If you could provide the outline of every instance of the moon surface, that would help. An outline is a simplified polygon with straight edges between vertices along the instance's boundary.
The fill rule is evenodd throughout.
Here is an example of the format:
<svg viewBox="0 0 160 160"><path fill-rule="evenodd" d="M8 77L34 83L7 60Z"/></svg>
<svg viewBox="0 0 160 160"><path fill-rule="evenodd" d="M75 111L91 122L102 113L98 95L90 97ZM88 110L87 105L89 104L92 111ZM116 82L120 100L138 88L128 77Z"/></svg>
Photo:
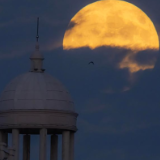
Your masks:
<svg viewBox="0 0 160 160"><path fill-rule="evenodd" d="M80 10L71 20L69 24L68 28L65 33L63 41L63 49L66 50L75 49L84 47L88 47L93 50L98 47L105 46L114 47L118 47L134 51L153 50L159 50L159 38L156 30L150 18L140 9L134 5L130 3L124 1L112 0L105 1L98 1L90 4Z"/></svg>

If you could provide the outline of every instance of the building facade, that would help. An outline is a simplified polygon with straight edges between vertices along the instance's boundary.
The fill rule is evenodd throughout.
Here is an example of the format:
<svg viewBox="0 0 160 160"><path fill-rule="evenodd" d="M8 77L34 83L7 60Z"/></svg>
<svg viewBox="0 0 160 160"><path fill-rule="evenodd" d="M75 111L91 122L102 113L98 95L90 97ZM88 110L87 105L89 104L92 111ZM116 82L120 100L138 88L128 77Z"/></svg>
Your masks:
<svg viewBox="0 0 160 160"><path fill-rule="evenodd" d="M20 134L24 134L23 137L23 160L30 160L30 136L33 134L40 134L39 145L39 160L46 160L46 146L47 134L51 135L50 150L50 160L57 160L58 154L58 135L62 133L62 160L74 160L74 135L77 130L76 123L78 114L75 111L74 107L74 103L70 95L65 87L57 79L46 73L44 68L43 70L43 62L44 58L39 49L39 45L37 41L35 50L30 57L31 63L31 67L29 72L23 74L18 76L9 83L5 88L2 93L0 97L0 160L6 158L9 160L19 160L19 138ZM12 133L12 145L9 149L8 144L8 133Z"/></svg>

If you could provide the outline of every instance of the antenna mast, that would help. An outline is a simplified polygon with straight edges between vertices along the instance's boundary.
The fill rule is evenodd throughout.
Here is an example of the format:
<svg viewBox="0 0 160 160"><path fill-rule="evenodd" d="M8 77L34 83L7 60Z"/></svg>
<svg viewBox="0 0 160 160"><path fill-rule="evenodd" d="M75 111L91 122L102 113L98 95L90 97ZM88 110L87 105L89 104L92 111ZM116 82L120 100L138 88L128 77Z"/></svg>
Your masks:
<svg viewBox="0 0 160 160"><path fill-rule="evenodd" d="M39 16L37 19L37 36L36 37L38 43L39 36L38 31L39 33Z"/></svg>

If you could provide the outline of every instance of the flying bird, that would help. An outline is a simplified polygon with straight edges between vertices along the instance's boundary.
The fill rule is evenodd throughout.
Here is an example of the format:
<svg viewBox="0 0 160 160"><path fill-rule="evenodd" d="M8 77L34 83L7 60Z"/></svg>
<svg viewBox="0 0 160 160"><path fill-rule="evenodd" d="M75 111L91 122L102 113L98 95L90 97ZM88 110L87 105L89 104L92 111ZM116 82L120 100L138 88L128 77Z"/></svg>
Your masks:
<svg viewBox="0 0 160 160"><path fill-rule="evenodd" d="M87 64L93 64L94 66L94 62L92 61Z"/></svg>

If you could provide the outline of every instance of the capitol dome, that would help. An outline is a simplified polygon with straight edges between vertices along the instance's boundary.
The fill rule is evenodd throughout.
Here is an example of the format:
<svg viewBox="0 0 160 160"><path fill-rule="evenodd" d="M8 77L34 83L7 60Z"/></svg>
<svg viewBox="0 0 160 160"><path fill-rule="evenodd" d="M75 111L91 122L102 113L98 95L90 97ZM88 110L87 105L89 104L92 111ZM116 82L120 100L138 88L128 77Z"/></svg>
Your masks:
<svg viewBox="0 0 160 160"><path fill-rule="evenodd" d="M0 98L0 111L12 110L17 109L50 109L59 110L70 111L74 111L74 105L72 100L68 92L64 86L56 79L54 78L50 75L43 72L30 72L23 74L13 79L6 87L2 93L1 97Z"/></svg>
<svg viewBox="0 0 160 160"><path fill-rule="evenodd" d="M30 57L31 63L31 67L28 72L18 76L12 80L10 82L4 89L0 97L0 159L10 159L19 160L20 151L20 135L24 136L22 141L23 149L22 147L23 154L22 158L26 160L30 159L31 135L39 135L39 160L46 160L47 158L48 147L47 143L47 136L50 136L50 160L58 160L58 143L59 135L61 135L62 141L62 160L74 160L74 135L77 130L77 126L76 126L78 114L74 111L74 104L72 99L66 88L57 79L46 73L43 67L43 62L44 58L39 49L38 38L39 38L38 34L39 18L37 18L37 41L36 45L35 50ZM12 134L11 135L11 148L8 147L8 133Z"/></svg>
<svg viewBox="0 0 160 160"><path fill-rule="evenodd" d="M45 71L42 67L42 61L44 60L43 56L40 52L38 43L37 42L35 52L32 53L30 57L31 61L31 68L30 72L21 75L12 80L6 87L2 93L0 97L0 111L12 110L17 109L48 109L59 110L70 111L74 111L74 105L72 100L68 92L64 86L56 79L54 78L50 75L44 72Z"/></svg>
<svg viewBox="0 0 160 160"><path fill-rule="evenodd" d="M2 93L0 97L0 129L10 129L6 132L11 132L11 128L15 127L20 129L20 133L26 132L25 128L29 128L28 133L38 133L38 130L33 130L33 128L44 128L42 127L48 128L48 133L53 132L52 129L58 133L65 129L75 131L77 130L76 123L76 119L78 115L74 109L74 103L69 93L62 83L57 80L57 79L46 73L44 68L43 70L43 62L44 58L42 54L41 54L39 50L39 46L38 41L35 48L35 51L31 54L30 58L31 62L31 67L29 72L23 74L18 76L12 80L5 88Z"/></svg>

